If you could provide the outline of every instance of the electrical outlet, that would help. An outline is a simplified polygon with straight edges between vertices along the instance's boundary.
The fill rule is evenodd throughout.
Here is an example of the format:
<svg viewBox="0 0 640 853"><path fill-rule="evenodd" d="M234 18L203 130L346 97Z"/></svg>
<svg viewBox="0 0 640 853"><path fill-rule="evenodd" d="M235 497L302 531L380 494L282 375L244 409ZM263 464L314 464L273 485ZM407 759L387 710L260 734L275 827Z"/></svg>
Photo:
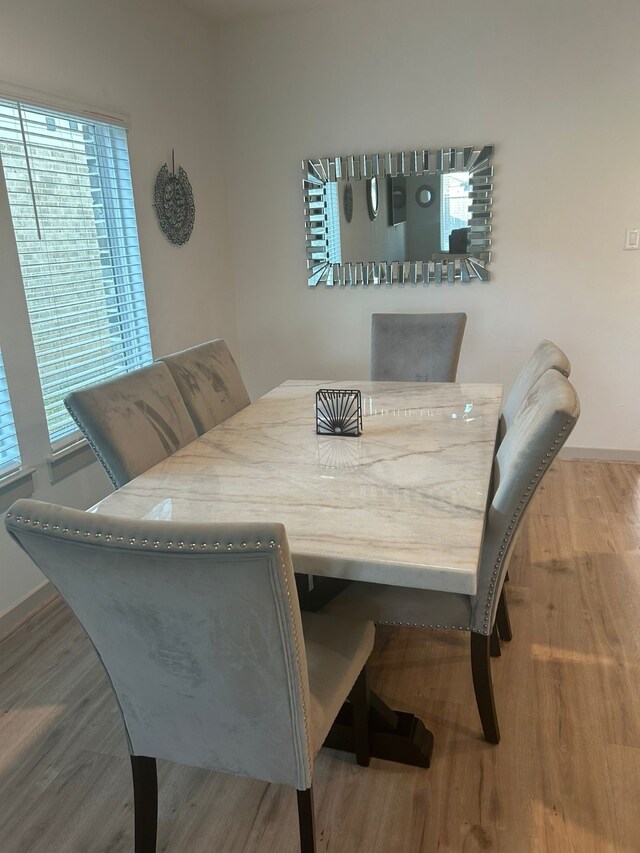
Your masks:
<svg viewBox="0 0 640 853"><path fill-rule="evenodd" d="M625 250L636 250L640 249L640 229L627 229L625 233Z"/></svg>

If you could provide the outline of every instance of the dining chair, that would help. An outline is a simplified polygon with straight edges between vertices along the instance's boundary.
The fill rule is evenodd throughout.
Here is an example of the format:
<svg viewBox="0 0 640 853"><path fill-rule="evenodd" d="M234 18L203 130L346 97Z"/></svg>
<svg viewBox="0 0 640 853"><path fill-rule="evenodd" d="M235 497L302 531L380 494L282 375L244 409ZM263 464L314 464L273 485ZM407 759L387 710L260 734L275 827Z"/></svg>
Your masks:
<svg viewBox="0 0 640 853"><path fill-rule="evenodd" d="M497 452L494 465L495 489L488 507L478 575L477 593L472 595L355 582L326 607L328 613L340 613L342 607L362 618L371 618L378 624L463 630L471 633L471 661L474 690L484 735L487 741L498 744L500 736L494 698L490 663L491 639L497 616L503 583L515 541L530 502L550 465L570 434L579 416L579 400L570 382L559 371L551 369L545 372L525 398Z"/></svg>
<svg viewBox="0 0 640 853"><path fill-rule="evenodd" d="M465 313L434 313L430 314L373 314L371 340L371 379L375 381L447 382L455 382L461 346L467 318Z"/></svg>
<svg viewBox="0 0 640 853"><path fill-rule="evenodd" d="M567 356L557 345L548 340L542 340L521 370L508 396L503 408L498 429L497 444L502 441L518 410L529 392L544 373L550 369L555 369L566 377L570 375L571 365ZM491 639L491 655L495 657L500 656L500 640L509 641L513 638L507 602L506 591L503 586L498 606L496 622ZM505 576L505 580L509 580L508 571Z"/></svg>
<svg viewBox="0 0 640 853"><path fill-rule="evenodd" d="M528 360L522 368L515 381L504 404L501 419L501 439L509 428L518 410L529 392L544 373L551 368L561 372L565 377L569 377L571 370L571 364L566 354L555 344L548 340L541 340Z"/></svg>
<svg viewBox="0 0 640 853"><path fill-rule="evenodd" d="M374 624L346 615L300 614L285 527L276 523L197 524L109 517L25 499L17 501L6 515L6 529L60 592L86 631L106 671L122 715L133 770L135 853L155 853L158 815L156 758L296 787L302 852L315 852L312 782L313 762L344 702L350 697L358 764L369 765L366 664L374 643Z"/></svg>
<svg viewBox="0 0 640 853"><path fill-rule="evenodd" d="M204 433L250 404L250 399L237 366L224 340L217 339L159 359L166 363L172 374L199 435Z"/></svg>
<svg viewBox="0 0 640 853"><path fill-rule="evenodd" d="M65 405L101 463L116 489L197 438L196 431L168 367L160 362L148 366L105 382L72 392L64 400Z"/></svg>

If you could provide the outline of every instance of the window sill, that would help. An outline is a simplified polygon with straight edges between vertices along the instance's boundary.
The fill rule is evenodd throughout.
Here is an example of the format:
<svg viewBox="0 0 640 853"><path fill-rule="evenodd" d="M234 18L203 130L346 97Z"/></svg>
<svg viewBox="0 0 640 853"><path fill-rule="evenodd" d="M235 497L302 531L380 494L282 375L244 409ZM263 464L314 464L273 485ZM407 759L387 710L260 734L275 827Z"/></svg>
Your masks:
<svg viewBox="0 0 640 853"><path fill-rule="evenodd" d="M96 456L86 440L84 438L55 452L48 460L49 476L50 482L52 485L73 474L92 463L96 461Z"/></svg>
<svg viewBox="0 0 640 853"><path fill-rule="evenodd" d="M1 478L0 479L0 510L2 511L6 509L16 500L23 497L28 497L32 495L35 489L33 481L34 468L27 468L18 471Z"/></svg>

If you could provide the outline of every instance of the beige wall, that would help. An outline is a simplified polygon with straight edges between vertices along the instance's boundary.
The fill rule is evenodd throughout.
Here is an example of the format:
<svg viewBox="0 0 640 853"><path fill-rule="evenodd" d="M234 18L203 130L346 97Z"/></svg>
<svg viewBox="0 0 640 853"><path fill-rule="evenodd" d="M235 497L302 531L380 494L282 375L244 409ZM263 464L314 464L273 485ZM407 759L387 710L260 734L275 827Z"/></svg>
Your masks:
<svg viewBox="0 0 640 853"><path fill-rule="evenodd" d="M640 4L635 0L534 0L523 2L460 0L444 3L398 1L364 3L229 25L221 31L218 44L219 74L223 87L230 220L242 366L253 394L263 392L289 377L364 377L368 375L370 316L374 311L467 311L469 318L458 376L464 380L500 380L509 385L538 339L551 337L571 355L584 416L571 439L573 446L640 450L638 375L640 363L640 252L623 252L625 227L640 227L640 136L636 92L640 76ZM495 143L495 250L491 283L420 288L307 289L299 164L304 157L471 144Z"/></svg>
<svg viewBox="0 0 640 853"><path fill-rule="evenodd" d="M167 0L110 0L106 3L67 0L0 0L0 81L84 102L97 109L111 109L131 115L130 152L153 350L158 356L219 335L225 337L234 351L238 351L235 309L227 252L228 238L219 122L215 107L217 77L213 57L213 34L202 21ZM170 245L158 228L152 205L153 184L159 167L170 158L174 146L177 160L188 172L196 198L196 223L190 243L180 249ZM95 502L111 489L97 462L51 488L45 463L47 447L43 445L36 475L36 497L84 508ZM44 581L42 576L6 537L3 526L0 530L0 615ZM20 399L16 403L28 416L29 400ZM8 283L0 271L0 296ZM9 338L0 342L5 353L12 346Z"/></svg>

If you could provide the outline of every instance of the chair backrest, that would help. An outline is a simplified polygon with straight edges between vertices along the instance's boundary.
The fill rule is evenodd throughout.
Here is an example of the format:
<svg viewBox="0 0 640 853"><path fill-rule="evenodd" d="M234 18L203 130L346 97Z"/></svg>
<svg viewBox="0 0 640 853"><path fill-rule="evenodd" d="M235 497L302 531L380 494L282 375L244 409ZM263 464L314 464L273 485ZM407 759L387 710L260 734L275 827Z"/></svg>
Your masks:
<svg viewBox="0 0 640 853"><path fill-rule="evenodd" d="M371 354L371 380L442 382L455 382L461 346L467 318L465 313L435 313L431 314L372 314Z"/></svg>
<svg viewBox="0 0 640 853"><path fill-rule="evenodd" d="M65 405L91 446L116 488L125 484L197 437L196 431L176 385L167 366L161 363L156 363L106 382L73 392L65 398Z"/></svg>
<svg viewBox="0 0 640 853"><path fill-rule="evenodd" d="M541 377L525 398L497 452L494 467L495 489L488 512L479 572L478 590L473 602L472 630L489 635L493 626L499 597L516 537L529 503L551 463L567 439L579 417L580 405L576 392L566 377L557 370L550 369Z"/></svg>
<svg viewBox="0 0 640 853"><path fill-rule="evenodd" d="M178 387L199 435L204 433L250 404L250 399L240 373L224 340L217 339L165 357L161 359L169 368Z"/></svg>
<svg viewBox="0 0 640 853"><path fill-rule="evenodd" d="M550 369L555 369L566 377L570 375L571 365L567 356L559 347L549 340L542 340L537 346L517 377L504 405L502 415L501 431L502 437L506 433L518 410L529 392L544 373Z"/></svg>
<svg viewBox="0 0 640 853"><path fill-rule="evenodd" d="M87 632L109 676L121 710L131 753L292 785L303 791L310 786L312 757L308 740L309 694L306 658L293 570L285 530L281 524L185 524L163 521L132 520L74 510L32 500L19 500L6 515L6 529L61 593Z"/></svg>

